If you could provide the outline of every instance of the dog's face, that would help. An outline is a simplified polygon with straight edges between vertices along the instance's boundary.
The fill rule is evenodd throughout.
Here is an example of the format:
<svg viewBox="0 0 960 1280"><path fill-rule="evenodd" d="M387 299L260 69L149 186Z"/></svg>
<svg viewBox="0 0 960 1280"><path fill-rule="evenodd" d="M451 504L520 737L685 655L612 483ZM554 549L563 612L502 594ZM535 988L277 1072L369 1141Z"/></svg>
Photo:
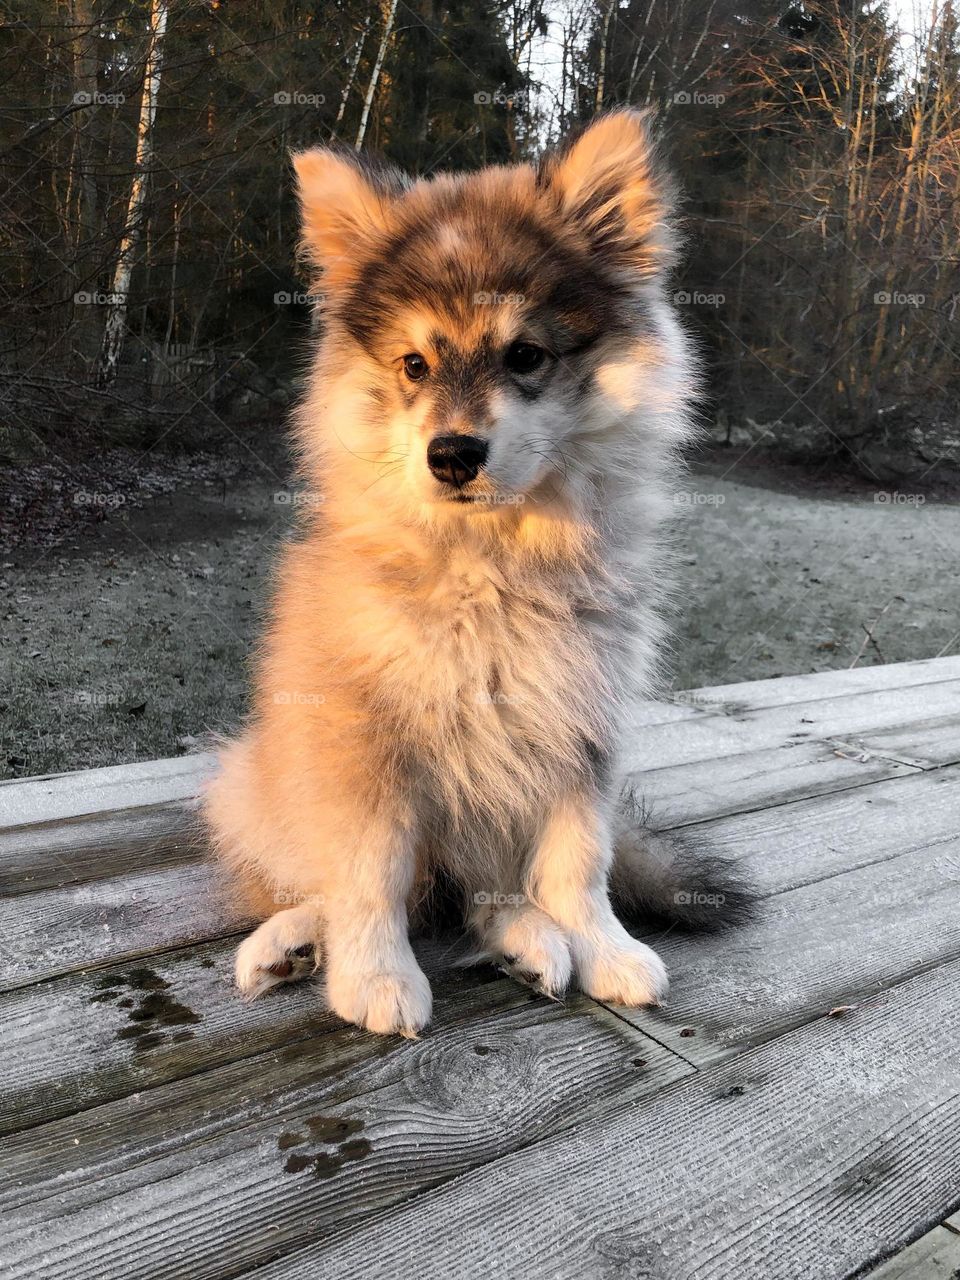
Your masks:
<svg viewBox="0 0 960 1280"><path fill-rule="evenodd" d="M399 500L422 516L463 518L550 498L578 480L578 435L602 432L606 419L628 411L642 391L635 375L644 358L656 361L658 278L672 251L668 202L656 176L643 117L632 111L607 115L535 170L528 166L484 170L474 175L407 183L395 172L371 169L352 156L322 149L295 156L303 213L305 250L322 272L325 330L323 380L333 383L326 396L328 422L305 422L305 430L333 433L325 449L358 486L367 486L386 504Z"/></svg>

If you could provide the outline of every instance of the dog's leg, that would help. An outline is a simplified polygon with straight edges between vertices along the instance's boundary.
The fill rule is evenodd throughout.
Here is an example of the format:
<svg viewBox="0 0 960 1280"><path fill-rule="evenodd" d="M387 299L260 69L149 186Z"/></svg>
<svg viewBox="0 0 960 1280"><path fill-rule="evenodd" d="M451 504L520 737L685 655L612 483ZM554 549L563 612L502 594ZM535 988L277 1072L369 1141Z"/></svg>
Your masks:
<svg viewBox="0 0 960 1280"><path fill-rule="evenodd" d="M655 952L629 935L614 915L608 895L608 878L612 860L612 841L608 822L596 798L584 793L571 793L550 811L527 873L531 898L566 932L581 989L596 999L629 1006L655 1004L667 992L666 970Z"/></svg>
<svg viewBox="0 0 960 1280"><path fill-rule="evenodd" d="M276 985L304 978L315 971L319 962L322 922L318 906L300 905L277 912L261 924L238 948L235 963L235 982L242 994L251 999L257 997Z"/></svg>
<svg viewBox="0 0 960 1280"><path fill-rule="evenodd" d="M570 948L563 930L545 913L531 903L479 906L471 915L470 923L480 938L484 956L496 961L512 976L552 998L562 995L569 983L572 971Z"/></svg>
<svg viewBox="0 0 960 1280"><path fill-rule="evenodd" d="M399 829L391 831L367 830L348 855L338 860L339 881L331 886L324 906L327 997L332 1010L344 1019L378 1033L414 1037L430 1020L432 1000L429 984L415 958L409 940L406 902L414 879L415 859L410 834Z"/></svg>

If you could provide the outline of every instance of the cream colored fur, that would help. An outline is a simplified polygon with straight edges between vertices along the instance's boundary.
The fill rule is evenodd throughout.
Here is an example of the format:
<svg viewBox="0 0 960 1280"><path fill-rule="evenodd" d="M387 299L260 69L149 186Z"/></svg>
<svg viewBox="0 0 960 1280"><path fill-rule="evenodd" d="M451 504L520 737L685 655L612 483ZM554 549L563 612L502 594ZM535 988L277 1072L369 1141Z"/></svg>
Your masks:
<svg viewBox="0 0 960 1280"><path fill-rule="evenodd" d="M221 857L266 920L238 953L237 985L250 996L311 966L287 967L286 956L313 944L330 1006L341 1016L373 1031L414 1035L430 1021L432 996L409 943L409 917L439 867L462 887L465 912L482 948L550 994L560 994L573 975L591 996L632 1005L656 1002L666 989L666 974L655 953L629 936L612 913L608 893L620 788L619 749L627 708L651 689L662 631L663 523L672 511L671 486L678 449L690 434L691 360L654 267L668 231L650 227L651 256L635 270L636 331L599 341L590 357L590 390L575 399L559 367L550 390L531 404L506 386L490 398L484 425L491 451L477 488L491 500L467 508L441 500L423 459L436 423L428 389L412 406L390 389L372 407L369 389L399 376L347 336L333 315L298 416L304 471L318 507L280 565L278 593L257 671L254 714L244 735L225 747L205 809ZM351 213L353 169L323 151L300 163L306 232L314 257L336 256L335 284L349 288L350 217L362 220L363 253L374 252L377 217L390 229L391 201L363 188ZM483 198L482 182L510 182L532 202L553 195L550 217L569 218L596 171L630 190L636 155L643 154L643 184L654 183L643 121L626 112L607 138L601 121L569 155L571 190L563 201L563 159L556 161L546 196L537 196L531 171L497 171L464 181L464 201ZM455 323L413 303L393 323L384 350L423 350L438 327ZM522 306L508 301L477 320L478 330L505 341L524 320ZM470 222L453 219L438 241L437 253L460 250ZM658 218L654 194L639 202L635 190L625 217ZM319 188L332 171L338 207L332 214ZM394 200L430 202L428 182ZM455 341L474 340L462 326Z"/></svg>

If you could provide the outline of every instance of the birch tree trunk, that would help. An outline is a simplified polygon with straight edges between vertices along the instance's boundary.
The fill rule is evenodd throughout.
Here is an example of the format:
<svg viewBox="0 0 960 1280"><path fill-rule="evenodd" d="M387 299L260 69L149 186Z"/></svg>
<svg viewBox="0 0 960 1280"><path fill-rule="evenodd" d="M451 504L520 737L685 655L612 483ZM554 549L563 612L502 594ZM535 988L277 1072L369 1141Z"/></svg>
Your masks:
<svg viewBox="0 0 960 1280"><path fill-rule="evenodd" d="M362 147L366 132L370 113L387 49L392 33L399 0L389 0L389 4L384 4L384 30L365 96L362 114L355 143L355 150L359 151Z"/></svg>
<svg viewBox="0 0 960 1280"><path fill-rule="evenodd" d="M341 98L335 122L330 134L331 140L335 139L344 117L349 97L353 89L364 45L371 23L370 15L367 16L352 59L348 77L341 94Z"/></svg>
<svg viewBox="0 0 960 1280"><path fill-rule="evenodd" d="M168 15L168 0L152 0L149 37L145 64L143 89L138 126L136 151L124 229L115 266L97 372L97 384L102 387L113 383L116 379L125 331L130 283L136 251L141 237L142 213L145 198L147 175L153 152L153 130L162 69L162 53Z"/></svg>

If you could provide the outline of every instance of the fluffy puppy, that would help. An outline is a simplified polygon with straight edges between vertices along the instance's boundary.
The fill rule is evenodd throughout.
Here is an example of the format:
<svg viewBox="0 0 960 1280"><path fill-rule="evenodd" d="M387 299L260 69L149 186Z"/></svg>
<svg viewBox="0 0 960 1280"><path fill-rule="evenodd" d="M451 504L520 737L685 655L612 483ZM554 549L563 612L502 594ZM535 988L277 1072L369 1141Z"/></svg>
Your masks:
<svg viewBox="0 0 960 1280"><path fill-rule="evenodd" d="M640 113L620 111L601 118L541 163L413 182L344 152L318 148L295 156L306 254L322 277L324 332L296 425L310 501L300 538L284 554L273 612L257 668L254 712L246 733L223 749L221 771L206 797L206 815L220 855L266 920L238 950L236 982L250 996L309 971L322 956L329 1005L343 1018L376 1032L414 1035L431 1017L431 992L408 941L411 915L439 872L457 885L481 950L554 995L575 980L596 999L634 1006L658 1002L668 983L660 958L625 930L610 904L611 877L626 895L675 915L705 887L701 871L662 843L651 850L624 795L620 756L633 702L650 693L661 636L665 561L660 539L679 451L690 436L694 362L662 287L674 250L669 193Z"/></svg>

